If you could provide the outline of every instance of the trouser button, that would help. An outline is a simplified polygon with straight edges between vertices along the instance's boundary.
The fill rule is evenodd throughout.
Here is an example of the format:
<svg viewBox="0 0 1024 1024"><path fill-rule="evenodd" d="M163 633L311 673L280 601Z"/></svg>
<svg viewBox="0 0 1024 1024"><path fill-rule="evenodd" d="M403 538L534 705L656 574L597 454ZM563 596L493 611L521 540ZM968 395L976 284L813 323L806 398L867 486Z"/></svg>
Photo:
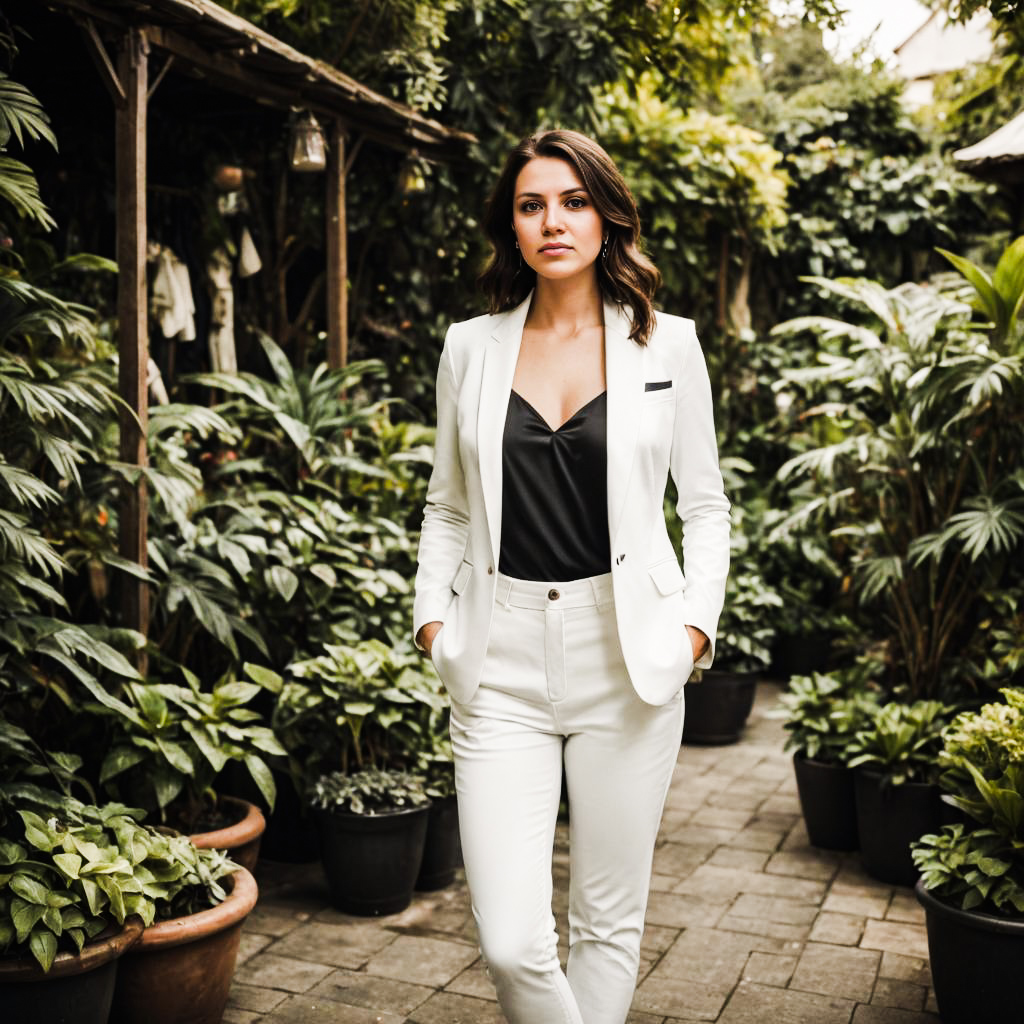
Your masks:
<svg viewBox="0 0 1024 1024"><path fill-rule="evenodd" d="M560 596L560 592L556 589L551 589L548 593L548 599L552 601L558 600Z"/></svg>

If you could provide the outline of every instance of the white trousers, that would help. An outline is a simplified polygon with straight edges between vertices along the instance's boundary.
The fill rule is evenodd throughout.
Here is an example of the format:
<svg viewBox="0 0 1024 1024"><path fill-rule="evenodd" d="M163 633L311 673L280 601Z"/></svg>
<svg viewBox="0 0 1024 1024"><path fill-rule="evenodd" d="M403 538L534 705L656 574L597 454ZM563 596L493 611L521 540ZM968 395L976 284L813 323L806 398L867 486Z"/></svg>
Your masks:
<svg viewBox="0 0 1024 1024"><path fill-rule="evenodd" d="M655 842L668 787L681 746L683 694L660 708L642 703L630 684L617 638L610 574L568 583L524 582L500 575L481 685L469 704L453 703L451 722L463 855L482 951L509 1024L623 1024L634 993ZM566 973L560 969L552 904L552 853L564 758L570 810L570 854L569 953Z"/></svg>

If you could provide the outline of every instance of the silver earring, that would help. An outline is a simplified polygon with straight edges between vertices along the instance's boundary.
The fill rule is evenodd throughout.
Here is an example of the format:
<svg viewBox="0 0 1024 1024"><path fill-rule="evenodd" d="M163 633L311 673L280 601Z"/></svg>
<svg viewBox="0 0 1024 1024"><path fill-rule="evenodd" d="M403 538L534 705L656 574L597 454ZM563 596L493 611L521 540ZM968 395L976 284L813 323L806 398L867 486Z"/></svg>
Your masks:
<svg viewBox="0 0 1024 1024"><path fill-rule="evenodd" d="M608 237L606 236L604 237L601 253L601 259L606 261L608 250Z"/></svg>

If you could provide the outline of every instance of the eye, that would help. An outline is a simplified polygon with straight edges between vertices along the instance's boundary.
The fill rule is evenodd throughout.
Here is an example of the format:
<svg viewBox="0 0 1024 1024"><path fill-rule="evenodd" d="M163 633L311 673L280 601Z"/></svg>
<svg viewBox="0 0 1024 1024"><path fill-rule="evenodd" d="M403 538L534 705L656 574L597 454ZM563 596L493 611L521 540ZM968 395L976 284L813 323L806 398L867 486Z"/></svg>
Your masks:
<svg viewBox="0 0 1024 1024"><path fill-rule="evenodd" d="M522 213L531 213L536 212L541 208L541 204L535 200L527 200L520 204L519 208Z"/></svg>
<svg viewBox="0 0 1024 1024"><path fill-rule="evenodd" d="M586 201L582 196L572 196L566 202L566 207L573 210L579 210L584 208L588 205Z"/></svg>

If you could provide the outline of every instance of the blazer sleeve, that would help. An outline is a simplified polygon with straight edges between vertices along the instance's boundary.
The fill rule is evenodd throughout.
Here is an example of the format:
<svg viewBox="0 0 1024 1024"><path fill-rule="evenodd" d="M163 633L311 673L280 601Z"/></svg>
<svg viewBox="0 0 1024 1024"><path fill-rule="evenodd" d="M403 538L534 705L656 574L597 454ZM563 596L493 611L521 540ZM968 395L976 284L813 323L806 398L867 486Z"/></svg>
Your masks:
<svg viewBox="0 0 1024 1024"><path fill-rule="evenodd" d="M699 668L708 668L712 665L718 621L724 602L730 555L730 504L725 494L719 465L710 382L703 354L691 321L683 321L681 385L677 390L677 404L670 459L670 471L678 493L676 510L683 526L683 567L686 580L684 622L702 630L711 641L711 646L695 665Z"/></svg>
<svg viewBox="0 0 1024 1024"><path fill-rule="evenodd" d="M452 356L454 325L449 328L439 362L436 385L437 422L433 468L429 482L419 544L413 615L413 638L425 623L444 620L452 595L451 585L461 564L469 537L469 510L459 446L457 417L458 381Z"/></svg>

